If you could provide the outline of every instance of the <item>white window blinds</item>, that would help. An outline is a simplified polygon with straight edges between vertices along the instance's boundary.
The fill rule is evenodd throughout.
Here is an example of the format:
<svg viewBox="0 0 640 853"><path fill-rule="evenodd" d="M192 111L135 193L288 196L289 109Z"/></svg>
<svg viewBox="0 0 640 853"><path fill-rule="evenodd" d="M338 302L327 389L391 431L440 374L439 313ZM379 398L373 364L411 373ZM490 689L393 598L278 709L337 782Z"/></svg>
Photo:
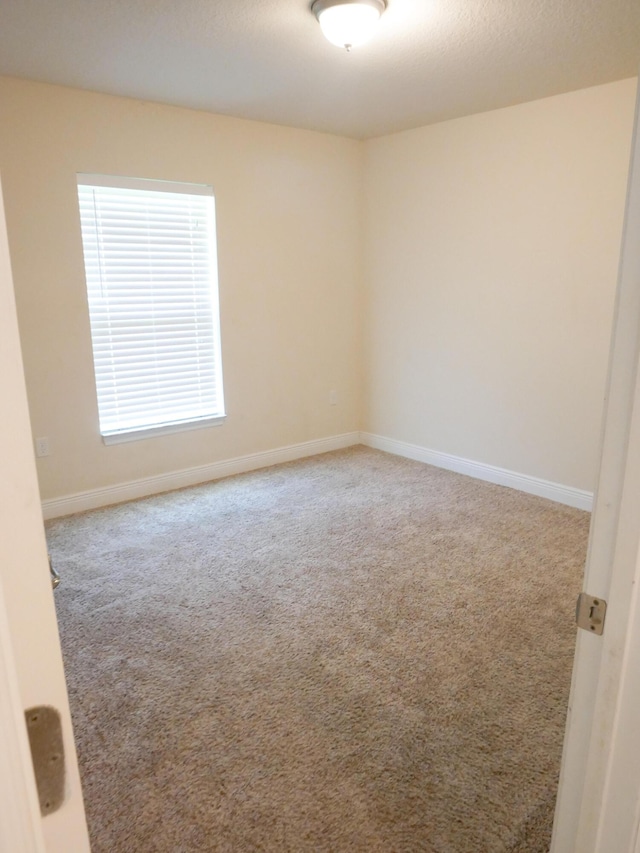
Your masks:
<svg viewBox="0 0 640 853"><path fill-rule="evenodd" d="M106 438L189 424L193 426L224 415L218 312L214 198L211 187L86 175L78 175L78 190L101 434Z"/></svg>

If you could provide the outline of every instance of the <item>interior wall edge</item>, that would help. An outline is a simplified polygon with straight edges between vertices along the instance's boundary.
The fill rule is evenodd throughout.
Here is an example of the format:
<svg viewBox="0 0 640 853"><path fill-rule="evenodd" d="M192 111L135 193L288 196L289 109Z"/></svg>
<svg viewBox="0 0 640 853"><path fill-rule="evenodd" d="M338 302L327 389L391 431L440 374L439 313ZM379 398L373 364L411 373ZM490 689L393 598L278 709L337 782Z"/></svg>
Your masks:
<svg viewBox="0 0 640 853"><path fill-rule="evenodd" d="M561 484L487 464L382 436L364 432L361 435L361 443L369 447L459 473L495 484L512 488L569 506L591 512L593 504L593 496L592 492Z"/></svg>
<svg viewBox="0 0 640 853"><path fill-rule="evenodd" d="M360 443L360 433L355 431L250 454L230 459L139 479L108 487L92 489L78 493L42 501L42 512L45 520L61 517L207 482L298 459L348 447Z"/></svg>

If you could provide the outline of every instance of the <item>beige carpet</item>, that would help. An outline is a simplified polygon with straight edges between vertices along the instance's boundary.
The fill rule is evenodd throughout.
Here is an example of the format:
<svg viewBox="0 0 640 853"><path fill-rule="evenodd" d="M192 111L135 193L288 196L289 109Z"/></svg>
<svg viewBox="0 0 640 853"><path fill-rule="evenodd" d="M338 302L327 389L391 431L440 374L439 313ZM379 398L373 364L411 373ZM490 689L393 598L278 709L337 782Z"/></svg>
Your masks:
<svg viewBox="0 0 640 853"><path fill-rule="evenodd" d="M542 853L548 849L575 637L572 608L580 587L589 523L588 514L531 496L363 448L355 448L47 524L50 549L63 580L56 599L94 853L184 853L188 851L356 853Z"/></svg>

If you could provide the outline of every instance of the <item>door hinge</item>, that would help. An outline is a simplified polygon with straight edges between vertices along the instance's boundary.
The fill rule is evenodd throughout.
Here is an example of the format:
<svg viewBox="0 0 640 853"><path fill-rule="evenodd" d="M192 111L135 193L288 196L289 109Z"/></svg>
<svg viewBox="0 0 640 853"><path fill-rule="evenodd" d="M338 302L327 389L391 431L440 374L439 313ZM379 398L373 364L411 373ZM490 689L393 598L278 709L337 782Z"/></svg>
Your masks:
<svg viewBox="0 0 640 853"><path fill-rule="evenodd" d="M585 592L581 592L578 597L576 607L576 622L579 627L590 632L601 636L603 632L607 603L604 599L591 596Z"/></svg>
<svg viewBox="0 0 640 853"><path fill-rule="evenodd" d="M44 816L56 811L63 804L65 793L65 759L61 721L59 712L55 708L48 706L31 707L25 711L25 717L41 813Z"/></svg>

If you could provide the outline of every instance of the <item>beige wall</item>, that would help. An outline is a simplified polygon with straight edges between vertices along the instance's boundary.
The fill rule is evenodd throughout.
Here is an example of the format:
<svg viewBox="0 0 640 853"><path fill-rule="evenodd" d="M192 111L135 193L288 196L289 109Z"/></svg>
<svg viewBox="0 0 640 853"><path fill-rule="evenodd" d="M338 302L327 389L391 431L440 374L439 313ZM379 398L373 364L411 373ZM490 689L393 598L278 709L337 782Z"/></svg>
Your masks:
<svg viewBox="0 0 640 853"><path fill-rule="evenodd" d="M365 143L365 224L366 292L364 428L372 433L590 491L594 484L631 138L636 80L628 80L373 140Z"/></svg>
<svg viewBox="0 0 640 853"><path fill-rule="evenodd" d="M37 461L42 498L56 497L355 430L360 424L361 204L362 143L337 137L0 77L0 160L33 434L50 438L52 456ZM213 184L216 196L223 359L228 419L223 426L107 447L99 438L75 179L79 171ZM329 406L329 391L338 392L338 406Z"/></svg>
<svg viewBox="0 0 640 853"><path fill-rule="evenodd" d="M593 489L632 127L635 79L359 143L337 137L0 77L0 160L33 431L50 439L52 456L38 461L42 498L54 498L359 429L578 488ZM77 171L212 183L216 192L224 372L228 419L223 426L108 447L99 438L75 183ZM329 406L329 390L337 389L339 405Z"/></svg>

